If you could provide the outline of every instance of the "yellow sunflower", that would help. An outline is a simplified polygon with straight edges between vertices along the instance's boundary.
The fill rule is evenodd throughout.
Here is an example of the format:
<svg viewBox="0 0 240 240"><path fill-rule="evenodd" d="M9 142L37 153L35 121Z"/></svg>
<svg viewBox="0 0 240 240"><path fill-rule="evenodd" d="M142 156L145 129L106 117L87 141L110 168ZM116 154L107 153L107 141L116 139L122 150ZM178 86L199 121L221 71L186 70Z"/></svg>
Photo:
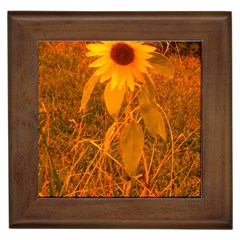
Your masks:
<svg viewBox="0 0 240 240"><path fill-rule="evenodd" d="M152 68L151 64L146 60L152 57L151 53L155 51L156 48L152 46L146 45L140 42L102 42L98 43L87 44L87 48L91 51L85 55L89 56L95 56L100 57L95 61L88 66L98 68L93 75L100 76L100 82L102 83L108 80L111 80L111 91L116 87L121 90L126 82L131 91L134 91L135 80L143 81L143 73L147 73L147 68Z"/></svg>

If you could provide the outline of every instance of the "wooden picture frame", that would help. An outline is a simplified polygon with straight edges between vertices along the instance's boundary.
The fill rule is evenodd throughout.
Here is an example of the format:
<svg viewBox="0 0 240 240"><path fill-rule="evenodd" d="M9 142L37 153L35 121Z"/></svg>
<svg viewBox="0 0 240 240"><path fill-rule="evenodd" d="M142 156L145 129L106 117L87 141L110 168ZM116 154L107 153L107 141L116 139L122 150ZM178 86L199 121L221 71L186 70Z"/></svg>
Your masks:
<svg viewBox="0 0 240 240"><path fill-rule="evenodd" d="M9 81L9 180L10 228L191 228L232 229L232 169L231 90L231 12L226 12L8 12ZM201 144L202 174L202 198L157 198L153 199L127 198L38 198L38 63L37 43L41 40L69 40L73 41L86 40L165 40L202 41L202 115Z"/></svg>

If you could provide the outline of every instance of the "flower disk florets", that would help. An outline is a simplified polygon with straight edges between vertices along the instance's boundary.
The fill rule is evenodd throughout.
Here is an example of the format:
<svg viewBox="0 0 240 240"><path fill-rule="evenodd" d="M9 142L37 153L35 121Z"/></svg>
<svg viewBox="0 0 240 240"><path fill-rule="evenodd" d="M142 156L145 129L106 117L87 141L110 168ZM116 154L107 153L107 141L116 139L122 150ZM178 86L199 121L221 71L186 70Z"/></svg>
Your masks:
<svg viewBox="0 0 240 240"><path fill-rule="evenodd" d="M120 65L127 65L133 62L134 58L134 50L128 45L124 43L118 43L114 45L111 50L110 55L113 61Z"/></svg>

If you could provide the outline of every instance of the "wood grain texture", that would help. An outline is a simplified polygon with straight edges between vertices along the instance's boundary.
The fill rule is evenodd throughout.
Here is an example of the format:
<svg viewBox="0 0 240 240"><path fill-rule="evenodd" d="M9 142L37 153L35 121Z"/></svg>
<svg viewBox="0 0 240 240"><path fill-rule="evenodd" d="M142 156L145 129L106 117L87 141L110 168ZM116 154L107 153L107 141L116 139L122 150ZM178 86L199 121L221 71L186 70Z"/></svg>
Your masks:
<svg viewBox="0 0 240 240"><path fill-rule="evenodd" d="M231 13L225 12L132 12L125 13L119 12L103 12L99 13L83 12L8 12L9 73L9 146L10 224L10 228L147 228L195 228L232 229L232 164L231 73ZM38 198L38 160L37 149L38 127L37 121L38 105L38 84L37 43L42 40L137 40L167 40L202 41L202 128L201 132L202 186L202 197L197 199L191 198L156 199L120 198L82 198L74 199L58 198L44 199Z"/></svg>

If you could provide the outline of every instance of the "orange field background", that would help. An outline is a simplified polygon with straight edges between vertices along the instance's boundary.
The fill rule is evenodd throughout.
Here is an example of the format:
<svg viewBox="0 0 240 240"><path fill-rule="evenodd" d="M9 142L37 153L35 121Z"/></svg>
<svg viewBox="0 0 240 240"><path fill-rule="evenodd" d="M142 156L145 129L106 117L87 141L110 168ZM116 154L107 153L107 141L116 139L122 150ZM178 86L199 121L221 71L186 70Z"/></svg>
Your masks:
<svg viewBox="0 0 240 240"><path fill-rule="evenodd" d="M131 180L126 173L119 148L118 138L113 140L107 154L103 148L103 144L107 130L113 124L113 120L106 110L103 96L104 84L96 84L84 113L79 112L84 86L95 70L87 66L94 60L85 55L88 50L85 42L39 42L39 110L38 123L39 131L38 138L39 160L38 183L39 197L201 197L201 189L200 130L201 124L201 70L200 43L150 43L156 46L158 51L170 59L175 67L175 73L173 77L169 77L153 74L152 78L157 89L156 100L165 112L167 118L165 119L167 136L166 142L159 138L156 143L143 126L145 136L144 143L144 153L139 164L136 177Z"/></svg>

